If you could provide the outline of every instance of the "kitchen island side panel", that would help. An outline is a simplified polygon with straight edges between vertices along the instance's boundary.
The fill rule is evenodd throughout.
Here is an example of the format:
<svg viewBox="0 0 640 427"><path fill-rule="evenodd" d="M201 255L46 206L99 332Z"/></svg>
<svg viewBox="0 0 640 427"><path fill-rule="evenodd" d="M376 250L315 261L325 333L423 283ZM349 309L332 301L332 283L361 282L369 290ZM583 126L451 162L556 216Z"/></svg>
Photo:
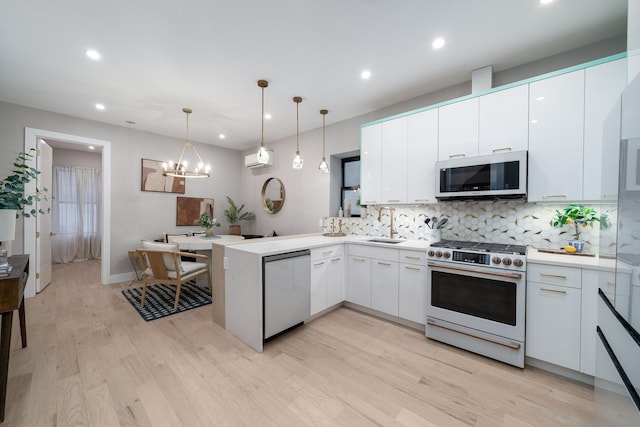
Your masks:
<svg viewBox="0 0 640 427"><path fill-rule="evenodd" d="M262 269L261 256L256 254L227 247L225 253L228 265L225 274L225 303L226 313L225 318L226 330L234 336L257 351L262 353L263 347L263 308Z"/></svg>

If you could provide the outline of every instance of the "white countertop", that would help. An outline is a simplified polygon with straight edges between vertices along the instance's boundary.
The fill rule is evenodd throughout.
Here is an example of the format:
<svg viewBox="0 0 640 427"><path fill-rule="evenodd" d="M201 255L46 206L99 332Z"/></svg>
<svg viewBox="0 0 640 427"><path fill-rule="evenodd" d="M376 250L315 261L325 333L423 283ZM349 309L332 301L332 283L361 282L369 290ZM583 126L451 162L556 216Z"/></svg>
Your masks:
<svg viewBox="0 0 640 427"><path fill-rule="evenodd" d="M195 236L181 237L173 239L174 243L178 244L180 250L212 250L213 244L223 242L235 242L244 240L244 237L235 235L216 235L209 238L202 236Z"/></svg>
<svg viewBox="0 0 640 427"><path fill-rule="evenodd" d="M536 248L529 247L527 253L527 263L534 264L556 265L561 266L591 269L603 271L615 271L616 264L615 259L605 258L601 258L598 256L586 256L570 254L556 254L543 252L539 252Z"/></svg>
<svg viewBox="0 0 640 427"><path fill-rule="evenodd" d="M234 249L252 253L263 256L305 249L310 249L334 244L353 243L382 247L426 251L429 246L430 242L425 240L412 240L394 239L394 241L401 240L401 243L369 242L373 239L390 240L369 236L358 236L352 235L341 237L330 237L317 234L318 235L285 236L281 239L269 239L267 242L260 239L254 243L243 242L241 245L233 245Z"/></svg>

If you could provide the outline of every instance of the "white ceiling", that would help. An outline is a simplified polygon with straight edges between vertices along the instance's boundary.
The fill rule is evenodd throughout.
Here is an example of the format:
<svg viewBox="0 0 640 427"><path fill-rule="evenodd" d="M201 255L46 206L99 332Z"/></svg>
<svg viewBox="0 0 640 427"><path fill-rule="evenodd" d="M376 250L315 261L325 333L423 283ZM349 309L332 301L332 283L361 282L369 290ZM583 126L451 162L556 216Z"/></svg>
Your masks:
<svg viewBox="0 0 640 427"><path fill-rule="evenodd" d="M627 0L558 0L542 7L537 0L204 0L121 0L101 1L79 0L0 0L0 100L102 122L183 138L186 134L183 107L191 107L190 130L191 140L243 150L260 142L260 90L255 82L262 77L271 83L265 91L265 109L274 117L265 123L265 142L295 134L295 96L304 97L300 106L300 132L322 126L321 109L328 108L327 125L470 79L471 71L491 64L498 71L626 33ZM95 49L103 55L97 63L84 56L85 49ZM431 49L431 43L437 35L447 39L442 50ZM363 69L371 69L372 77L366 82L359 78ZM93 106L102 102L107 108L99 112ZM220 133L227 135L225 140L217 139Z"/></svg>

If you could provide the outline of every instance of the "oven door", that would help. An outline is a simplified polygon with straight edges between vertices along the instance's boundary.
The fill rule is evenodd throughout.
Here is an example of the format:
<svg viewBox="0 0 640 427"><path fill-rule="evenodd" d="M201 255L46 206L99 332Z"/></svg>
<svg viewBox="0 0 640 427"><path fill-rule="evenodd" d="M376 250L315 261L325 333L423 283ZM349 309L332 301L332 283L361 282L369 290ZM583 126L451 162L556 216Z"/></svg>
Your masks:
<svg viewBox="0 0 640 427"><path fill-rule="evenodd" d="M429 262L427 302L427 313L428 317L442 320L476 330L518 341L524 343L525 333L525 300L526 294L524 273L507 271L488 267Z"/></svg>

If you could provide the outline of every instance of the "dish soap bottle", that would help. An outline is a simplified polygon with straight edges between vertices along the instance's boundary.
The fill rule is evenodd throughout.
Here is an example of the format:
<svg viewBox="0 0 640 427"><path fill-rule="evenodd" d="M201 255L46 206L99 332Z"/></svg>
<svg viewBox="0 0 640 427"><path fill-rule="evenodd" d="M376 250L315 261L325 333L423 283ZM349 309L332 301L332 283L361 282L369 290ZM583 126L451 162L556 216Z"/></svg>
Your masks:
<svg viewBox="0 0 640 427"><path fill-rule="evenodd" d="M340 207L338 213L338 217L343 217L344 215L342 207Z"/></svg>

